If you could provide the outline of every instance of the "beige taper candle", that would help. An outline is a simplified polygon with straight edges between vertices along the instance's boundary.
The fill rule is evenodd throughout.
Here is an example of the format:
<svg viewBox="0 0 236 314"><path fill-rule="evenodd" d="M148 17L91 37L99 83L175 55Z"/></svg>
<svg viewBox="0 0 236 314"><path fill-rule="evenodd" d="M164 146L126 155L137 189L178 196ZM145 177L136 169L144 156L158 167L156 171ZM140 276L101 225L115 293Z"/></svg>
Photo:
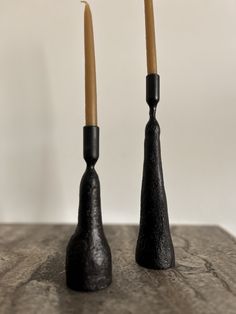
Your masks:
<svg viewBox="0 0 236 314"><path fill-rule="evenodd" d="M145 15L146 35L146 44L147 64L147 70L148 74L158 73L157 72L157 65L156 52L155 31L154 15L153 8L153 1L151 0L144 0L145 8Z"/></svg>
<svg viewBox="0 0 236 314"><path fill-rule="evenodd" d="M93 29L92 16L91 11L89 5L86 1L80 1L85 3L84 16L84 41L85 63L85 108L86 122L86 126L97 126L97 102L96 79L96 68L95 59L94 40Z"/></svg>

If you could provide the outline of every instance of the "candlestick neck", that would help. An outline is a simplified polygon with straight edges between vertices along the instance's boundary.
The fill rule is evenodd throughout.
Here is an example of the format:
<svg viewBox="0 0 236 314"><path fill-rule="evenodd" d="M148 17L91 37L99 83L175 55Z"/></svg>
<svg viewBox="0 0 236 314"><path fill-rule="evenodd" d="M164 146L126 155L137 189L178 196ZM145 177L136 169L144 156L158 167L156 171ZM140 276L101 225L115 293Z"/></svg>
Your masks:
<svg viewBox="0 0 236 314"><path fill-rule="evenodd" d="M93 168L95 165L99 157L99 127L95 126L85 126L83 129L83 155L88 167Z"/></svg>
<svg viewBox="0 0 236 314"><path fill-rule="evenodd" d="M156 108L160 98L160 77L158 74L154 73L152 74L148 74L146 77L146 101L150 108L150 113L149 111L150 117L155 117L156 112Z"/></svg>

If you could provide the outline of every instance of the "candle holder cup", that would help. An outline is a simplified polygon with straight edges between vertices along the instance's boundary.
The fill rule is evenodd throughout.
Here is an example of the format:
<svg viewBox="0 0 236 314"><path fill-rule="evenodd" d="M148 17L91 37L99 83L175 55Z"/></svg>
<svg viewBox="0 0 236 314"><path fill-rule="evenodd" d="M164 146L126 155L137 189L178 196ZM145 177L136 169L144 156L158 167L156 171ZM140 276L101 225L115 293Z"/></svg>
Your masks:
<svg viewBox="0 0 236 314"><path fill-rule="evenodd" d="M74 290L81 291L94 291L102 289L110 285L112 278L112 270L111 251L105 236L102 223L100 193L100 188L99 177L94 168L99 156L99 128L96 126L84 126L84 158L87 164L86 170L82 178L80 186L80 195L79 210L78 225L67 246L66 257L66 282L68 287Z"/></svg>
<svg viewBox="0 0 236 314"><path fill-rule="evenodd" d="M152 269L166 269L175 266L175 258L173 245L169 225L168 213L166 196L163 177L160 141L160 128L157 120L156 119L156 108L159 101L159 93L160 79L158 74L149 74L146 78L146 101L149 105L150 111L149 113L150 117L145 130L144 157L143 174L141 196L141 211L139 232L136 249L136 262L141 266Z"/></svg>

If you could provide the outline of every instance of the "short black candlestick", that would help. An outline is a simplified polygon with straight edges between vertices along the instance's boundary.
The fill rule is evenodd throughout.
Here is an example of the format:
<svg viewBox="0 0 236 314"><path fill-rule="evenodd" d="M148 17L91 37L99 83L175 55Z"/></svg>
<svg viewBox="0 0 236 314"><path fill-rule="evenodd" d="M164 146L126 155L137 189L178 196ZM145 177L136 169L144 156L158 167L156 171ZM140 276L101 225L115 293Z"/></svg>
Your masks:
<svg viewBox="0 0 236 314"><path fill-rule="evenodd" d="M66 281L69 288L79 291L94 291L102 289L110 285L112 278L112 270L111 251L105 236L102 223L100 193L100 188L99 177L94 168L99 156L99 128L96 126L84 126L84 158L87 164L86 170L82 178L80 186L80 198L78 224L75 231L70 240L67 247L66 258Z"/></svg>
<svg viewBox="0 0 236 314"><path fill-rule="evenodd" d="M141 209L140 226L136 249L136 262L141 266L152 269L166 269L175 266L175 258L173 245L170 232L166 196L163 177L160 142L160 128L156 118L156 109L159 99L159 83L160 79L158 74L149 74L146 78L146 100L150 108L150 118L146 126L145 133L144 156L143 174L141 196Z"/></svg>

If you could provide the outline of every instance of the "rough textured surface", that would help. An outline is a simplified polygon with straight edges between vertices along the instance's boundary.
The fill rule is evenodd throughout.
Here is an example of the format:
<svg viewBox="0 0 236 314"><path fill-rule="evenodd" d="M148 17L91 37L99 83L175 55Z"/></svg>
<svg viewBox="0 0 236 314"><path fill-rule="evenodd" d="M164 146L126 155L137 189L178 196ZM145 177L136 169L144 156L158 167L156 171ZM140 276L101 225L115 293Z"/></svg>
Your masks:
<svg viewBox="0 0 236 314"><path fill-rule="evenodd" d="M236 244L235 239L218 227L206 227L176 226L172 228L172 232L176 255L176 268L160 271L148 270L137 265L134 260L134 252L138 229L136 226L106 226L105 230L113 255L113 282L108 288L98 292L88 293L73 292L66 287L64 266L66 245L75 227L70 225L0 225L0 314L31 314L35 313L46 314L62 313L99 314L153 313L166 314L204 314L235 314L236 304Z"/></svg>
<svg viewBox="0 0 236 314"><path fill-rule="evenodd" d="M72 289L80 291L94 291L102 289L111 284L112 278L112 267L110 247L109 246L103 230L101 215L100 188L99 178L94 168L88 168L82 178L80 186L79 222L77 227L68 244L66 258L66 271L67 285Z"/></svg>
<svg viewBox="0 0 236 314"><path fill-rule="evenodd" d="M82 178L80 185L79 217L77 227L69 241L66 252L66 281L68 287L77 291L94 291L102 289L110 285L112 280L112 267L110 247L109 246L103 230L101 213L100 186L99 178L94 168L99 156L99 128L96 126L84 126L84 158L87 164L86 170Z"/></svg>
<svg viewBox="0 0 236 314"><path fill-rule="evenodd" d="M175 256L169 225L167 202L164 184L161 156L160 135L160 128L156 118L156 108L159 100L160 82L160 77L156 74L150 74L146 76L146 100L150 109L149 113L150 117L145 129L144 158L141 197L141 205L140 226L136 249L136 260L139 265L152 269L166 269L175 266Z"/></svg>
<svg viewBox="0 0 236 314"><path fill-rule="evenodd" d="M139 235L138 237L136 251L136 261L142 266L153 269L166 269L175 265L175 258L169 225L167 203L164 184L162 168L160 142L160 129L157 121L153 113L146 126L145 135L145 141L143 173L141 196L141 209Z"/></svg>

